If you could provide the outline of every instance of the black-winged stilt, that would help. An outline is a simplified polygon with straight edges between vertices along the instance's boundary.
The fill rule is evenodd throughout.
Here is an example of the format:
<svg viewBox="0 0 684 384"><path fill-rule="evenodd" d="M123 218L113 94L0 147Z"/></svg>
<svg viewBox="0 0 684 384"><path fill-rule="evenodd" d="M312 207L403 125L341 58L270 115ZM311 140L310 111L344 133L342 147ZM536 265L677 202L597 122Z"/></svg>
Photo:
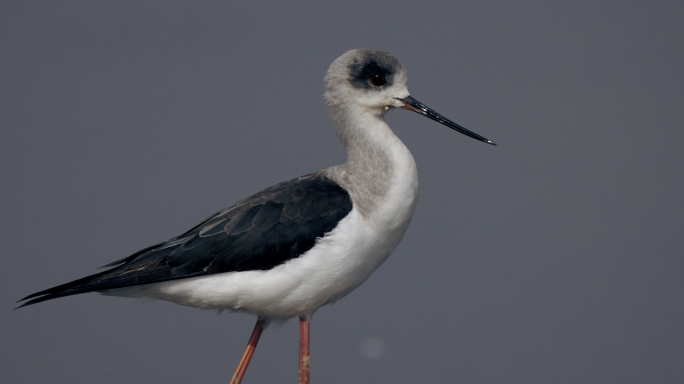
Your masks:
<svg viewBox="0 0 684 384"><path fill-rule="evenodd" d="M233 383L241 382L262 331L269 322L300 317L300 384L309 382L309 320L319 307L336 302L362 284L388 257L403 237L415 209L418 196L418 183L416 165L409 151L384 121L384 115L390 110L399 108L414 111L475 139L494 145L491 141L452 122L411 97L408 92L406 71L396 58L382 50L356 49L347 52L333 62L325 76L326 92L324 96L338 136L347 150L348 163L277 184L240 201L210 217L183 234L107 265L108 270L27 296L22 307L51 299L94 291L107 295L159 299L203 309L243 311L257 315L257 322L244 354L233 377Z"/></svg>

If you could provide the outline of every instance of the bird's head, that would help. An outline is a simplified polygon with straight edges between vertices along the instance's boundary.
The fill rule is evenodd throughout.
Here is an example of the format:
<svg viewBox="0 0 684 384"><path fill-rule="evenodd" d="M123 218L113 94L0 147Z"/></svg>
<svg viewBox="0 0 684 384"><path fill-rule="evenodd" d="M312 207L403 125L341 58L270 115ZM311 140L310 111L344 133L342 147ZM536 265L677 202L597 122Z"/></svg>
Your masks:
<svg viewBox="0 0 684 384"><path fill-rule="evenodd" d="M410 110L436 121L470 137L489 144L496 145L491 141L451 121L410 96L407 87L407 73L402 64L392 55L384 51L372 49L355 49L346 52L332 63L325 76L326 91L324 96L326 103L331 109L333 120L337 113L367 114L381 118L389 110L399 108Z"/></svg>
<svg viewBox="0 0 684 384"><path fill-rule="evenodd" d="M399 100L409 96L406 70L397 59L387 52L371 49L355 49L347 52L334 61L327 72L325 78L326 87L325 100L330 107L356 108L375 115L382 115L392 108L401 108L405 104Z"/></svg>

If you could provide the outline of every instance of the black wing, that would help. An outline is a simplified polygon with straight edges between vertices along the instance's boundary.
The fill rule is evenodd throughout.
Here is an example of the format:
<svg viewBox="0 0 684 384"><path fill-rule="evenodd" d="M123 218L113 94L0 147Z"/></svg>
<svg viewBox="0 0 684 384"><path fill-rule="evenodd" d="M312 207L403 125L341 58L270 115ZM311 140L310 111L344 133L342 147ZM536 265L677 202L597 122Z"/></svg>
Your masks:
<svg viewBox="0 0 684 384"><path fill-rule="evenodd" d="M271 269L306 252L314 246L316 239L331 231L353 208L349 194L335 182L318 172L275 185L255 194L212 216L183 234L167 241L144 249L130 256L104 266L114 268L46 290L30 295L20 301L33 298L22 306L60 297L89 292L225 272Z"/></svg>

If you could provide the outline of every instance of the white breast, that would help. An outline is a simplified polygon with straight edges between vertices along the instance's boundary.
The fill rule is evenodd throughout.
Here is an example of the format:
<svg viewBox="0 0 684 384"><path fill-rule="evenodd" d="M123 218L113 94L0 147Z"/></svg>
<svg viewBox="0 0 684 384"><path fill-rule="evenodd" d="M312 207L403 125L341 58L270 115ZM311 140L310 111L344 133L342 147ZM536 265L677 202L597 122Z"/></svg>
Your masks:
<svg viewBox="0 0 684 384"><path fill-rule="evenodd" d="M389 236L362 218L358 211L352 210L333 231L318 241L312 249L299 257L266 271L231 272L124 288L102 292L108 295L161 299L184 305L206 309L233 310L244 311L272 318L287 318L295 316L310 316L321 306L333 303L346 295L366 280L389 255L402 237L406 228L397 228Z"/></svg>

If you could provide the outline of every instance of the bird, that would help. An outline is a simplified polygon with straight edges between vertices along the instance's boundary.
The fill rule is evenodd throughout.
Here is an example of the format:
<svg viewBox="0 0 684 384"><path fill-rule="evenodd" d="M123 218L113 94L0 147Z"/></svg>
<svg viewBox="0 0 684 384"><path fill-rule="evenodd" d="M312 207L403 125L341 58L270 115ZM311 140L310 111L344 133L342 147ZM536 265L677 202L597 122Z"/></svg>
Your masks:
<svg viewBox="0 0 684 384"><path fill-rule="evenodd" d="M233 384L241 382L264 328L272 323L298 317L300 328L299 383L309 383L309 330L311 318L319 308L335 303L361 285L390 255L402 239L416 208L419 194L417 168L411 153L383 119L390 110L403 109L420 114L467 136L491 145L495 143L451 121L409 95L407 83L407 70L391 53L375 49L352 49L335 59L324 76L325 89L324 98L337 135L346 150L348 162L270 186L214 214L180 235L103 266L104 271L26 296L19 308L57 298L91 292L114 296L163 300L200 309L227 310L256 315L257 321L244 353L231 380Z"/></svg>

